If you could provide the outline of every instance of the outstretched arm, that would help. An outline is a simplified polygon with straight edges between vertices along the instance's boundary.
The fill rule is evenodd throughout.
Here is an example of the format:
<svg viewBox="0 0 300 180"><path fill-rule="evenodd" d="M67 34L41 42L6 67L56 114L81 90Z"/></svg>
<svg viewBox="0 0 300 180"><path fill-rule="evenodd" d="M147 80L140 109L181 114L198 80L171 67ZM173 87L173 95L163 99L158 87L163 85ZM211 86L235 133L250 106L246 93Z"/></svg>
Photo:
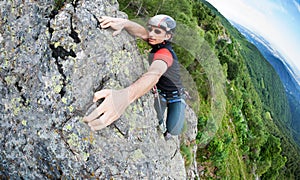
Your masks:
<svg viewBox="0 0 300 180"><path fill-rule="evenodd" d="M109 125L120 117L124 112L127 107L134 101L140 97L148 92L158 81L161 76L167 69L167 65L164 61L160 60L155 60L151 65L147 73L146 73L134 83L128 87L124 89L118 90L113 90L109 89L99 91L95 93L93 102L94 101L95 103L98 99L105 98L103 102L90 114L82 119L90 126L92 130L99 130L104 128Z"/></svg>
<svg viewBox="0 0 300 180"><path fill-rule="evenodd" d="M148 31L142 26L132 21L126 19L120 18L116 18L104 16L103 16L99 19L101 28L108 28L110 27L116 31L113 34L114 36L118 34L124 29L129 33L134 36L136 36L146 40L148 39Z"/></svg>

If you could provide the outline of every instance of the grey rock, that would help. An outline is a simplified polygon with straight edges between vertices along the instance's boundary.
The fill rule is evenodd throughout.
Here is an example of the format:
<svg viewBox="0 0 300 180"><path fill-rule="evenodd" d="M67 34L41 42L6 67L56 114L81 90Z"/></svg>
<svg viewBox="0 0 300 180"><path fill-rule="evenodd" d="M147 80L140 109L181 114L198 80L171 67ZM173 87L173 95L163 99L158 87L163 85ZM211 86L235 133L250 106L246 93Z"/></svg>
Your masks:
<svg viewBox="0 0 300 180"><path fill-rule="evenodd" d="M118 2L113 0L75 1L71 4L67 4L59 11L54 11L54 1L49 0L37 1L4 0L0 2L0 92L0 135L1 139L0 166L0 179L112 179L187 179L183 157L180 153L180 140L176 138L166 142L161 133L155 128L158 124L153 106L153 99L152 94L148 93L132 104L121 118L107 128L97 132L92 132L82 119L91 105L94 92L104 88L120 89L129 85L140 77L148 68L144 66L146 60L138 53L135 39L124 31L116 37L112 37L112 31L108 29L100 29L97 18L103 15L126 18L126 14L118 11ZM190 126L188 135L182 136L192 142L195 137L197 118L191 113L187 113Z"/></svg>

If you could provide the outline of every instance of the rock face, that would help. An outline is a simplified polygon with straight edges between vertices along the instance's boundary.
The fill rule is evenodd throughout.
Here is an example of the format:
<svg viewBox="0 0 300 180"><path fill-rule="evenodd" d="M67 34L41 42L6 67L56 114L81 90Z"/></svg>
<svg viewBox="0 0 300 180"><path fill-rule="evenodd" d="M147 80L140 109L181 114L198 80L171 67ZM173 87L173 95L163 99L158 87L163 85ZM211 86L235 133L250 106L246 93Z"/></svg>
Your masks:
<svg viewBox="0 0 300 180"><path fill-rule="evenodd" d="M103 179L125 179L129 178L140 179L186 179L187 177L183 159L179 148L180 144L178 137L166 142L157 128L156 114L153 107L153 99L152 94L148 93L131 105L118 121L101 131L93 132L82 122L82 118L92 104L93 95L95 91L105 88L119 89L128 86L144 73L148 66L145 59L138 54L134 38L124 31L116 37L112 37L112 31L107 29L100 29L97 18L103 15L126 18L126 14L118 11L118 3L113 0L75 1L71 4L67 4L59 11L53 10L54 1L47 0L37 1L4 0L0 2L0 58L0 118L1 122L0 127L1 146L0 159L0 178L23 179L71 179L75 178L86 179L98 178ZM188 130L188 141L195 139L197 117L187 110Z"/></svg>

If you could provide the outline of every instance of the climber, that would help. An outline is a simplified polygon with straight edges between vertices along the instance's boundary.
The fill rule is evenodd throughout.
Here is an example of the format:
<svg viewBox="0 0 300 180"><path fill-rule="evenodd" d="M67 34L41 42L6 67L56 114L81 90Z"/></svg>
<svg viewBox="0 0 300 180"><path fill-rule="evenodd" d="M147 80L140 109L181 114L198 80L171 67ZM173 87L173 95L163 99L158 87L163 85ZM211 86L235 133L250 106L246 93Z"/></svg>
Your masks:
<svg viewBox="0 0 300 180"><path fill-rule="evenodd" d="M131 103L152 89L156 96L154 106L158 116L159 125L163 131L165 139L169 139L173 135L179 135L182 130L184 122L185 101L183 87L180 78L180 66L176 55L171 46L171 40L174 34L176 23L172 17L165 15L157 15L149 19L147 29L140 25L130 20L120 18L102 17L99 19L101 28L112 28L114 31L113 36L117 35L124 29L133 36L136 36L148 42L152 49L149 55L150 66L147 72L144 74L135 82L128 87L120 90L107 89L99 91L94 94L94 102L100 99L104 98L104 101L91 113L83 119L90 126L92 130L99 130L106 127L119 118L126 108ZM165 128L164 113L167 107L166 127Z"/></svg>

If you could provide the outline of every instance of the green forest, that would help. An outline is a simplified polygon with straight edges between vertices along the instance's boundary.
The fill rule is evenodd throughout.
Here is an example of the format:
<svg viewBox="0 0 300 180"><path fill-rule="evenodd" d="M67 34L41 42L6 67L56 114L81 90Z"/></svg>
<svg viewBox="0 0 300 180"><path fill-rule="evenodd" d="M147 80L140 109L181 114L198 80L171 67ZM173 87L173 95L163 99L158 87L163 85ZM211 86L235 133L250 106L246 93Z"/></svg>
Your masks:
<svg viewBox="0 0 300 180"><path fill-rule="evenodd" d="M174 37L174 48L183 67L188 71L196 85L199 98L198 105L193 105L198 117L198 133L196 142L198 146L197 161L200 178L205 179L255 179L259 177L263 179L300 179L300 150L292 138L288 125L291 118L290 110L282 83L272 66L267 62L254 45L250 43L213 7L204 0L184 0L180 1L164 0L124 0L119 2L120 10L127 13L130 19L148 18L157 14L166 14L172 16L182 28L178 29L179 34L185 33L185 39L180 39L180 36ZM185 158L186 166L190 166L191 158L191 144L181 143L181 152ZM215 135L211 136L205 132L207 128L216 129ZM140 41L139 46L141 50L149 48ZM213 123L215 119L221 120ZM184 48L187 44L190 48Z"/></svg>

